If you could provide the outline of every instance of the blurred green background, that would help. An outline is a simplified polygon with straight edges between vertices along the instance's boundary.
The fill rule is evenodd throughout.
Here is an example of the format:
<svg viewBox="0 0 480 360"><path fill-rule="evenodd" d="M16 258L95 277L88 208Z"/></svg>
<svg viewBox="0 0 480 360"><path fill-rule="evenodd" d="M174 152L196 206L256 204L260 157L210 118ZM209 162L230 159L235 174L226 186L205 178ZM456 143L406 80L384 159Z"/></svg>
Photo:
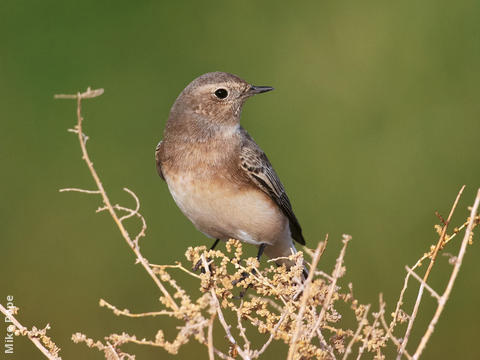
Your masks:
<svg viewBox="0 0 480 360"><path fill-rule="evenodd" d="M219 70L234 73L254 84L275 86L276 91L249 100L244 109L242 123L269 156L286 187L311 248L328 232L331 240L321 266L330 271L338 254L342 232L354 236L347 253L347 281L352 281L358 299L378 306L377 293L383 292L391 313L405 275L404 265L411 265L436 239L434 210L446 215L462 183L468 185L454 221L461 223L480 183L479 154L480 106L480 3L476 1L307 1L287 4L271 1L206 2L202 1L0 1L0 155L1 159L0 302L10 293L21 310L18 318L26 325L53 325L50 333L62 349L63 359L102 359L101 354L70 342L70 335L79 330L96 339L122 330L153 338L156 328L174 326L168 319L122 319L97 306L99 297L135 312L157 310L159 292L138 265L107 214L94 214L100 203L96 196L58 192L59 187L93 187L75 137L65 131L74 125L74 101L53 100L54 93L73 93L89 86L106 88L103 97L83 103L90 154L114 203L132 204L121 188L126 186L138 193L148 225L147 237L142 244L143 252L152 263L171 263L182 259L186 246L211 243L182 216L155 170L153 154L174 99L189 82L202 73ZM425 359L477 359L480 325L479 252L477 243L469 249L451 299L425 353ZM426 295L411 345L415 345L433 311L433 300ZM28 341L15 338L16 359L42 358ZM442 256L431 282L441 292L450 267ZM142 359L173 358L161 349L127 347ZM206 349L192 343L181 349L178 359L207 358ZM267 357L285 354L285 346L275 346Z"/></svg>

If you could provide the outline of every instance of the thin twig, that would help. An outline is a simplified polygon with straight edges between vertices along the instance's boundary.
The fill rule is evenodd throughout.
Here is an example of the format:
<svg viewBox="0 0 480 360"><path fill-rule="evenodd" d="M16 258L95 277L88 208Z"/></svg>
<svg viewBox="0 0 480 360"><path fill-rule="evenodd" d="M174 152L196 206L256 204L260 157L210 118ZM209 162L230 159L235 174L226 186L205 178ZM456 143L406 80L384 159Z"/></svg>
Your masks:
<svg viewBox="0 0 480 360"><path fill-rule="evenodd" d="M77 122L76 129L82 153L82 158L87 165L91 175L101 195L104 204L120 231L123 237L134 253L138 261L144 268L168 301L168 305L177 312L179 308L169 293L155 274L149 265L148 261L143 256L140 252L138 245L134 240L138 240L139 234L136 239L132 240L130 235L117 215L114 208L111 203L107 194L90 158L87 150L82 127L83 123L83 119L81 111L81 103L82 99L93 98L103 94L103 89L91 90L89 87L86 92L73 95L60 94L55 96L56 99L77 99ZM127 191L131 194L133 192Z"/></svg>
<svg viewBox="0 0 480 360"><path fill-rule="evenodd" d="M173 265L164 265L150 264L150 266L154 268L154 272L155 270L155 268L162 269L171 268L175 268L179 269L184 272L191 276L196 278L201 279L201 276L198 275L184 267L179 261L177 264Z"/></svg>
<svg viewBox="0 0 480 360"><path fill-rule="evenodd" d="M286 317L288 312L287 308L282 315L274 328L271 332L270 336L266 343L264 344L260 350L257 350L253 352L252 358L257 358L262 354L265 352L265 351L269 346L273 340L280 326Z"/></svg>
<svg viewBox="0 0 480 360"><path fill-rule="evenodd" d="M209 321L208 330L208 348L209 360L214 360L214 355L213 336L213 328L214 320L216 316L216 313L213 313Z"/></svg>
<svg viewBox="0 0 480 360"><path fill-rule="evenodd" d="M320 326L325 316L327 309L331 302L332 296L335 291L337 281L340 276L341 271L341 267L342 267L347 245L352 238L348 235L343 234L343 242L344 244L340 253L336 261L336 264L333 273L332 272L333 281L330 283L327 295L324 301L322 308L313 328L307 339L310 341L316 331Z"/></svg>
<svg viewBox="0 0 480 360"><path fill-rule="evenodd" d="M399 313L403 304L403 299L406 291L408 287L408 283L411 276L412 275L408 272L404 280L404 284L401 290L396 306L394 313L392 315L392 320L388 328L388 333L393 334L393 331L397 323ZM418 268L424 259L428 257L425 253L425 255L417 261L411 269L413 271L415 270L414 269ZM387 338L387 334L385 334L384 338Z"/></svg>
<svg viewBox="0 0 480 360"><path fill-rule="evenodd" d="M25 334L32 342L48 359L53 360L61 360L61 357L56 356L53 354L46 348L44 346L40 340L32 335L30 331L25 327L11 314L9 310L8 310L0 304L0 311L14 324L15 328L19 330L21 334Z"/></svg>
<svg viewBox="0 0 480 360"><path fill-rule="evenodd" d="M432 296L438 300L440 299L440 297L438 293L425 282L424 281L416 272L412 270L407 266L405 266L405 268L407 271L409 273L418 281L429 291Z"/></svg>
<svg viewBox="0 0 480 360"><path fill-rule="evenodd" d="M103 299L100 299L99 303L100 307L106 307L111 310L114 314L118 316L120 315L133 318L146 317L151 316L151 317L167 315L165 316L175 316L175 312L165 310L153 312L137 313L132 313L127 309L121 310L109 303Z"/></svg>
<svg viewBox="0 0 480 360"><path fill-rule="evenodd" d="M368 324L367 318L370 308L370 304L365 307L364 313L362 318L359 322L359 325L355 333L348 344L343 357L342 360L346 360L350 353L351 353L353 344L355 343L357 338L359 337L360 333L363 328L365 324Z"/></svg>
<svg viewBox="0 0 480 360"><path fill-rule="evenodd" d="M239 333L243 340L245 345L244 348L247 353L250 353L250 348L251 344L249 340L246 335L246 330L244 326L242 325L241 320L241 312L239 311L237 311L237 328L239 329ZM241 310L243 303L243 298L239 307Z"/></svg>
<svg viewBox="0 0 480 360"><path fill-rule="evenodd" d="M89 86L86 91L84 93L70 94L58 94L54 95L54 99L76 99L80 98L83 99L94 98L100 96L104 93L104 89L103 88L95 89L92 90Z"/></svg>
<svg viewBox="0 0 480 360"><path fill-rule="evenodd" d="M374 312L374 321L365 337L362 345L359 350L356 360L360 360L361 356L362 356L364 351L368 344L369 339L371 335L375 329L380 317L383 315L384 311L385 305L383 301L379 301L379 312L375 314Z"/></svg>
<svg viewBox="0 0 480 360"><path fill-rule="evenodd" d="M295 330L293 334L290 342L290 346L287 358L287 360L293 360L298 344L298 339L302 331L302 327L303 315L306 309L307 301L309 297L313 277L320 258L325 248L324 243L318 243L311 265L309 274L304 284L304 288L302 297L300 301L300 306L298 314L296 319Z"/></svg>
<svg viewBox="0 0 480 360"><path fill-rule="evenodd" d="M227 338L232 345L237 346L237 350L240 356L245 360L251 360L250 354L239 347L237 342L233 336L230 330L231 326L227 324L217 297L213 287L211 290L211 297L214 309L216 310L219 320L225 332ZM201 256L202 264L207 275L211 274L210 268L205 256L205 252Z"/></svg>
<svg viewBox="0 0 480 360"><path fill-rule="evenodd" d="M381 323L386 333L384 339L390 338L392 341L397 347L397 349L401 347L401 341L394 336L390 331L390 329L385 319L384 313L382 313L380 317ZM406 349L403 354L405 356L410 360L412 358ZM381 304L383 301L383 297L381 293L380 295L380 300Z"/></svg>
<svg viewBox="0 0 480 360"><path fill-rule="evenodd" d="M98 190L88 190L77 188L62 188L64 189L60 189L59 192L78 192L90 194L100 194L100 191Z"/></svg>
<svg viewBox="0 0 480 360"><path fill-rule="evenodd" d="M403 353L407 345L414 322L416 318L422 297L424 288L424 283L426 283L434 264L439 251L442 247L448 226L462 194L465 188L465 185L463 185L458 193L444 226L441 234L433 253L430 258L430 262L428 267L423 278L423 281L420 285L415 304L407 326L407 329L403 338L402 345L398 352L396 360L400 360Z"/></svg>
<svg viewBox="0 0 480 360"><path fill-rule="evenodd" d="M438 302L438 306L434 315L430 322L426 332L422 338L412 358L416 360L420 357L424 349L434 330L440 316L444 309L446 303L453 288L453 286L461 266L466 250L468 243L469 243L474 225L476 214L477 214L480 202L480 189L478 189L474 204L471 210L469 223L462 241L459 253L447 285L445 290Z"/></svg>
<svg viewBox="0 0 480 360"><path fill-rule="evenodd" d="M114 356L116 360L120 360L120 358L117 352L110 342L107 342L108 348L109 348L111 352Z"/></svg>

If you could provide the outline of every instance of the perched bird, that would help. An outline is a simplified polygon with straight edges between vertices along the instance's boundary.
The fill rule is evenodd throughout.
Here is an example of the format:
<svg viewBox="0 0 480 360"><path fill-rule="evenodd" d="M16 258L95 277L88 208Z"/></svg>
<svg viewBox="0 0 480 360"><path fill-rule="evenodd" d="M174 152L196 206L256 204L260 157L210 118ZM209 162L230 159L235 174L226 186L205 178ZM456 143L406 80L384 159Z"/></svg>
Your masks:
<svg viewBox="0 0 480 360"><path fill-rule="evenodd" d="M164 132L164 138L157 146L155 154L158 173L166 182L170 192L179 208L198 230L215 240L212 249L222 240L236 239L259 247L258 258L264 253L271 258L286 257L296 252L293 240L305 245L301 229L284 188L266 155L240 124L241 111L244 103L250 96L274 90L267 86L253 86L234 75L222 72L213 72L202 75L191 82L180 94L173 105ZM287 259L278 259L276 264L294 265Z"/></svg>

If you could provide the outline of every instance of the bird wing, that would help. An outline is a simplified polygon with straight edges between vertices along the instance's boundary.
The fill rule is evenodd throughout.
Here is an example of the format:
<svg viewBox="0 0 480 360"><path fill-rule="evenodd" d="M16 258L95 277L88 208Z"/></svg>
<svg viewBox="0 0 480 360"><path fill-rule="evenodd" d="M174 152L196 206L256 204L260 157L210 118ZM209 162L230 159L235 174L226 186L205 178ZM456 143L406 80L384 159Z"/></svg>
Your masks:
<svg viewBox="0 0 480 360"><path fill-rule="evenodd" d="M155 155L156 165L157 171L160 177L164 180L165 180L165 178L162 171L160 153L162 145L162 141L160 141L157 145L155 151Z"/></svg>
<svg viewBox="0 0 480 360"><path fill-rule="evenodd" d="M264 152L259 147L246 131L242 129L245 134L244 140L241 151L240 160L241 167L256 186L265 193L278 205L289 221L291 234L294 240L305 246L305 241L303 237L301 227L293 211L290 201L280 180Z"/></svg>

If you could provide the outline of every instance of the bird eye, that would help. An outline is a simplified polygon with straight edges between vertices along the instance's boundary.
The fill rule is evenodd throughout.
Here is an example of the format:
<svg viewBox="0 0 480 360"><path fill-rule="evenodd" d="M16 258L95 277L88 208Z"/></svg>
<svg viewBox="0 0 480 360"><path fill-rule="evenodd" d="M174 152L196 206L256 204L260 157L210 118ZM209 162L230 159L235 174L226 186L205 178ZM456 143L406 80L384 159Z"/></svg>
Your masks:
<svg viewBox="0 0 480 360"><path fill-rule="evenodd" d="M215 94L216 97L220 99L224 99L228 96L228 92L227 90L223 88L220 88L216 90L214 94Z"/></svg>

